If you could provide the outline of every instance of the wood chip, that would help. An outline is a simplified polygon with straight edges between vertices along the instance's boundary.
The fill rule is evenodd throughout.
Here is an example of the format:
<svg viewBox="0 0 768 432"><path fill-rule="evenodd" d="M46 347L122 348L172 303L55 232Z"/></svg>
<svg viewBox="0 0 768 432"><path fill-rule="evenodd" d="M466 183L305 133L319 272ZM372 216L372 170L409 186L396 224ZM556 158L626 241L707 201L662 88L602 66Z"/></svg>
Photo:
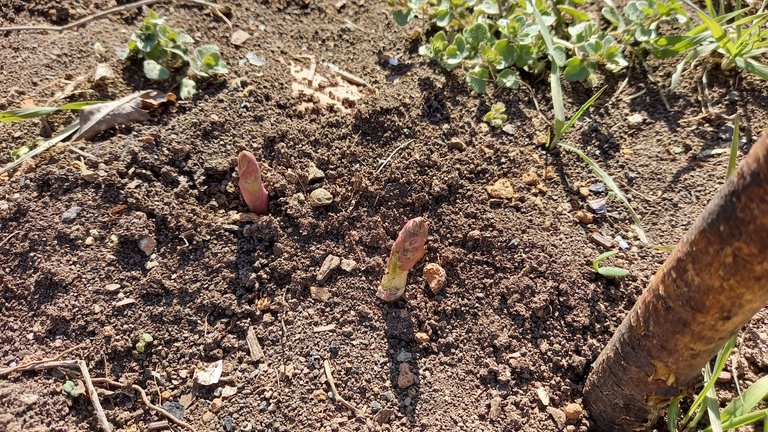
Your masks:
<svg viewBox="0 0 768 432"><path fill-rule="evenodd" d="M255 329L251 326L249 326L246 338L252 360L258 361L264 358L264 354L262 349L255 334Z"/></svg>
<svg viewBox="0 0 768 432"><path fill-rule="evenodd" d="M316 333L335 330L334 329L336 328L336 324L329 324L321 326L313 328L313 332Z"/></svg>

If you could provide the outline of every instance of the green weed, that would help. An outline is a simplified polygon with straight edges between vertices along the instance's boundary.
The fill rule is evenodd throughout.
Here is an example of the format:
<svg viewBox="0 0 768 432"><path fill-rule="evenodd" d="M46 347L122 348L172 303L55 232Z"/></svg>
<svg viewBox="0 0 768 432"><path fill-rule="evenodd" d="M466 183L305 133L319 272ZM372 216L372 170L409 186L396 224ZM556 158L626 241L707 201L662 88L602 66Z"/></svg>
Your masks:
<svg viewBox="0 0 768 432"><path fill-rule="evenodd" d="M164 81L174 78L178 81L180 88L179 94L182 99L189 99L196 93L196 84L193 78L200 77L207 77L217 74L226 74L228 70L226 65L220 54L218 47L214 45L205 45L198 47L193 47L194 39L182 30L172 28L165 23L165 18L150 10L140 26L133 33L128 43L128 48L124 58L142 61L144 75L151 80Z"/></svg>

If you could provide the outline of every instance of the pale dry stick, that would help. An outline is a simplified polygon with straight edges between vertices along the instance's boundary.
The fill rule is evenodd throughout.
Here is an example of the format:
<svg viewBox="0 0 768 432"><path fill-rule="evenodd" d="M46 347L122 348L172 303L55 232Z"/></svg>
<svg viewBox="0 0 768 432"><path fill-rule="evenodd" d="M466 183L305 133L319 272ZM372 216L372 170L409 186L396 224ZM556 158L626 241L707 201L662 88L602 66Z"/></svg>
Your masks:
<svg viewBox="0 0 768 432"><path fill-rule="evenodd" d="M81 343L66 350L60 353L53 357L40 360L30 361L30 362L0 370L0 377L17 371L21 372L22 371L32 370L36 366L60 360L63 356L68 354L76 350L85 346L85 343Z"/></svg>
<svg viewBox="0 0 768 432"><path fill-rule="evenodd" d="M203 0L142 0L137 2L118 6L90 15L68 24L60 26L38 25L12 26L4 27L0 27L0 32L19 31L32 31L37 30L61 32L73 28L78 27L96 19L100 18L113 13L129 10L143 6L170 1L176 1L192 3L210 7L221 17L223 17L220 10L228 7ZM228 22L231 28L231 23L224 17L225 21Z"/></svg>
<svg viewBox="0 0 768 432"><path fill-rule="evenodd" d="M13 237L17 234L18 234L22 231L15 231L9 235L4 239L1 241L0 242L0 246L4 245L7 242Z"/></svg>
<svg viewBox="0 0 768 432"><path fill-rule="evenodd" d="M375 173L376 174L378 174L392 159L396 153L406 146L410 144L415 140L412 139L394 149L392 152L388 157L379 167Z"/></svg>
<svg viewBox="0 0 768 432"><path fill-rule="evenodd" d="M194 432L196 430L192 426L185 422L180 420L166 410L159 406L152 404L143 388L135 384L127 384L107 378L94 378L93 381L100 384L103 383L125 389L131 389L137 391L140 395L143 402L148 408L162 415L175 424L181 427L183 427Z"/></svg>
<svg viewBox="0 0 768 432"><path fill-rule="evenodd" d="M528 84L521 80L520 83L522 85L528 90L537 112L542 119L550 126L551 126L551 122L549 120L541 111L540 106L533 90Z"/></svg>
<svg viewBox="0 0 768 432"><path fill-rule="evenodd" d="M24 366L12 368L0 371L0 375L14 371L23 371L49 369L64 368L75 369L79 369L83 379L86 389L99 421L101 428L104 432L111 432L112 428L104 412L99 400L98 395L92 381L85 360L56 360L58 361L38 362L32 362ZM67 350L70 351L81 346L82 344ZM64 355L64 352L58 356Z"/></svg>
<svg viewBox="0 0 768 432"><path fill-rule="evenodd" d="M76 147L71 146L66 149L68 150L79 155L94 161L96 162L100 162L100 161L97 157L90 153L84 151Z"/></svg>
<svg viewBox="0 0 768 432"><path fill-rule="evenodd" d="M629 70L626 77L622 82L617 90L612 97L608 101L605 105L607 106L617 99L621 94L626 86L627 86L630 76Z"/></svg>
<svg viewBox="0 0 768 432"><path fill-rule="evenodd" d="M329 359L324 360L324 369L327 380L331 388L334 398L345 406L350 409L358 416L362 416L361 412L353 405L347 401L338 393L333 376L332 376Z"/></svg>
<svg viewBox="0 0 768 432"><path fill-rule="evenodd" d="M631 95L629 95L624 98L626 102L627 101L630 101L636 98L641 96L647 92L647 89L643 88L644 89L640 91Z"/></svg>

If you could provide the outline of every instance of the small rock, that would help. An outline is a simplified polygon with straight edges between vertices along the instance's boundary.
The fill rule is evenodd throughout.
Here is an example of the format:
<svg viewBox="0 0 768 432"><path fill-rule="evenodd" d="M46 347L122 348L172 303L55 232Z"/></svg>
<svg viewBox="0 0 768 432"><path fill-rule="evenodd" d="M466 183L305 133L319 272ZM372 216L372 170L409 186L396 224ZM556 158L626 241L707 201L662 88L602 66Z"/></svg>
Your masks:
<svg viewBox="0 0 768 432"><path fill-rule="evenodd" d="M221 392L221 397L226 399L227 398L234 396L238 391L237 387L233 386L224 386Z"/></svg>
<svg viewBox="0 0 768 432"><path fill-rule="evenodd" d="M737 92L730 92L726 95L726 99L730 102L736 102L739 100L739 96Z"/></svg>
<svg viewBox="0 0 768 432"><path fill-rule="evenodd" d="M486 187L487 192L491 197L498 198L510 199L517 198L517 195L509 179L500 179L492 185Z"/></svg>
<svg viewBox="0 0 768 432"><path fill-rule="evenodd" d="M68 223L74 221L80 212L81 212L82 208L78 206L73 206L69 208L69 209L62 213L60 217L62 222Z"/></svg>
<svg viewBox="0 0 768 432"><path fill-rule="evenodd" d="M270 412L276 412L277 410L277 405L275 403L271 403L268 408L267 411Z"/></svg>
<svg viewBox="0 0 768 432"><path fill-rule="evenodd" d="M583 412L583 408L580 404L576 403L568 403L563 409L564 414L566 419L572 422L578 420L582 416Z"/></svg>
<svg viewBox="0 0 768 432"><path fill-rule="evenodd" d="M384 399L389 402L393 401L395 398L394 392L388 391L383 394Z"/></svg>
<svg viewBox="0 0 768 432"><path fill-rule="evenodd" d="M310 286L310 297L315 300L319 301L324 302L330 299L331 295L328 288L322 287Z"/></svg>
<svg viewBox="0 0 768 432"><path fill-rule="evenodd" d="M576 212L574 216L577 221L583 224L590 224L594 222L594 215L591 214L581 210Z"/></svg>
<svg viewBox="0 0 768 432"><path fill-rule="evenodd" d="M502 399L496 395L490 402L490 407L488 416L490 420L496 420L500 416L501 412L501 407L500 407Z"/></svg>
<svg viewBox="0 0 768 432"><path fill-rule="evenodd" d="M437 294L439 292L445 287L446 283L446 272L442 267L435 263L428 263L423 270L423 275L429 287L433 294Z"/></svg>
<svg viewBox="0 0 768 432"><path fill-rule="evenodd" d="M89 245L89 246L94 244L95 242L95 241L94 237L90 236L89 236L84 240L85 245Z"/></svg>
<svg viewBox="0 0 768 432"><path fill-rule="evenodd" d="M208 411L206 411L202 416L202 421L204 424L208 424L212 422L215 418L215 416L212 412Z"/></svg>
<svg viewBox="0 0 768 432"><path fill-rule="evenodd" d="M718 376L717 381L718 382L731 382L732 380L732 375L730 372L726 371L721 371Z"/></svg>
<svg viewBox="0 0 768 432"><path fill-rule="evenodd" d="M423 344L429 342L430 338L428 334L424 332L419 332L415 333L414 338L419 344Z"/></svg>
<svg viewBox="0 0 768 432"><path fill-rule="evenodd" d="M399 355L395 359L399 362L406 362L412 359L412 355L410 352L402 351L401 351Z"/></svg>
<svg viewBox="0 0 768 432"><path fill-rule="evenodd" d="M613 246L613 242L610 237L608 237L600 233L593 233L590 238L594 243L607 249L611 248Z"/></svg>
<svg viewBox="0 0 768 432"><path fill-rule="evenodd" d="M267 59L262 56L257 55L256 53L250 52L246 54L246 58L251 65L259 66L260 67L265 65L266 64L266 60Z"/></svg>
<svg viewBox="0 0 768 432"><path fill-rule="evenodd" d="M540 178L539 177L535 172L529 171L522 175L522 182L527 185L532 186L536 185L540 182Z"/></svg>
<svg viewBox="0 0 768 432"><path fill-rule="evenodd" d="M240 432L251 432L253 428L252 424L249 422L247 422L240 427Z"/></svg>
<svg viewBox="0 0 768 432"><path fill-rule="evenodd" d="M382 405L377 401L372 401L370 407L371 405L371 411L374 413L381 411L382 407Z"/></svg>
<svg viewBox="0 0 768 432"><path fill-rule="evenodd" d="M325 179L325 175L323 171L319 169L314 165L310 165L307 172L307 183L310 184L321 182Z"/></svg>
<svg viewBox="0 0 768 432"><path fill-rule="evenodd" d="M392 409L383 409L377 413L373 417L374 422L380 425L386 424L391 422L395 415L395 411Z"/></svg>
<svg viewBox="0 0 768 432"><path fill-rule="evenodd" d="M313 391L312 396L315 400L322 402L322 401L326 401L328 398L326 392L320 389L316 389L318 390Z"/></svg>
<svg viewBox="0 0 768 432"><path fill-rule="evenodd" d="M233 430L233 419L229 416L225 418L223 422L223 426L225 430L225 432L232 432Z"/></svg>
<svg viewBox="0 0 768 432"><path fill-rule="evenodd" d="M406 407L411 406L413 401L411 397L406 397L403 402L403 403Z"/></svg>
<svg viewBox="0 0 768 432"><path fill-rule="evenodd" d="M349 272L353 271L356 267L357 265L356 261L349 259L342 259L341 262L340 266L344 271Z"/></svg>
<svg viewBox="0 0 768 432"><path fill-rule="evenodd" d="M184 418L184 407L179 402L171 401L167 401L162 404L162 408L169 412L175 417L180 420Z"/></svg>
<svg viewBox="0 0 768 432"><path fill-rule="evenodd" d="M400 388L404 389L414 384L416 376L412 372L408 363L401 363L399 368L399 372L397 380L397 383Z"/></svg>
<svg viewBox="0 0 768 432"><path fill-rule="evenodd" d="M233 32L230 38L230 43L236 46L240 46L244 44L247 40L251 38L251 35L247 32L243 30L237 30Z"/></svg>
<svg viewBox="0 0 768 432"><path fill-rule="evenodd" d="M151 236L146 235L140 238L137 243L139 248L148 256L152 255L157 243L155 239Z"/></svg>
<svg viewBox="0 0 768 432"><path fill-rule="evenodd" d="M263 412L267 411L269 405L268 402L264 401L262 401L259 405L259 411Z"/></svg>
<svg viewBox="0 0 768 432"><path fill-rule="evenodd" d="M642 123L646 120L645 116L639 113L635 113L628 116L627 120L630 125L637 125Z"/></svg>
<svg viewBox="0 0 768 432"><path fill-rule="evenodd" d="M329 347L329 351L331 354L332 358L336 358L339 356L340 350L340 344L339 342L334 340L330 342Z"/></svg>
<svg viewBox="0 0 768 432"><path fill-rule="evenodd" d="M326 189L322 188L318 188L310 193L309 202L312 207L319 207L326 206L332 204L333 200L333 196Z"/></svg>
<svg viewBox="0 0 768 432"><path fill-rule="evenodd" d="M510 135L515 135L516 133L515 127L510 124L506 125L501 130Z"/></svg>
<svg viewBox="0 0 768 432"><path fill-rule="evenodd" d="M558 429L561 430L565 427L566 421L566 417L564 412L560 409L549 406L546 409L547 411L552 417L556 424Z"/></svg>
<svg viewBox="0 0 768 432"><path fill-rule="evenodd" d="M465 143L460 139L457 137L455 137L448 141L448 148L452 150L463 151L466 147Z"/></svg>
<svg viewBox="0 0 768 432"><path fill-rule="evenodd" d="M601 193L605 192L606 188L604 183L600 182L592 184L589 188L590 192L595 193Z"/></svg>
<svg viewBox="0 0 768 432"><path fill-rule="evenodd" d="M215 413L219 411L222 407L223 403L221 398L216 398L214 399L213 399L210 406L210 410Z"/></svg>
<svg viewBox="0 0 768 432"><path fill-rule="evenodd" d="M328 277L332 271L338 267L341 263L341 259L334 255L328 255L323 262L316 276L317 282L324 282Z"/></svg>
<svg viewBox="0 0 768 432"><path fill-rule="evenodd" d="M548 406L550 403L550 399L548 394L545 388L543 387L539 387L537 388L536 389L536 393L538 398L544 406Z"/></svg>
<svg viewBox="0 0 768 432"><path fill-rule="evenodd" d="M585 187L580 187L579 190L579 194L585 198L589 196L590 194L589 188Z"/></svg>

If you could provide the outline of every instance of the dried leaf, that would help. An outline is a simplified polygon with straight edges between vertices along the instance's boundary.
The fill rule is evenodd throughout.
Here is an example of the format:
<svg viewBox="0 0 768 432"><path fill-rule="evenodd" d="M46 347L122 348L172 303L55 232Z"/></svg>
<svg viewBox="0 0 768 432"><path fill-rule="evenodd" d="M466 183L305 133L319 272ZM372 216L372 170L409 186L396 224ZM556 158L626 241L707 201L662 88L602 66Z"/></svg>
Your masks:
<svg viewBox="0 0 768 432"><path fill-rule="evenodd" d="M118 125L145 120L149 118L149 112L167 102L174 102L176 97L171 94L164 94L154 90L147 90L134 93L112 102L89 106L82 109L80 113L79 128L72 140L87 139L91 138L102 132Z"/></svg>
<svg viewBox="0 0 768 432"><path fill-rule="evenodd" d="M223 365L223 360L219 360L208 365L205 370L197 371L196 375L196 379L199 384L204 385L210 385L218 383L222 373Z"/></svg>

